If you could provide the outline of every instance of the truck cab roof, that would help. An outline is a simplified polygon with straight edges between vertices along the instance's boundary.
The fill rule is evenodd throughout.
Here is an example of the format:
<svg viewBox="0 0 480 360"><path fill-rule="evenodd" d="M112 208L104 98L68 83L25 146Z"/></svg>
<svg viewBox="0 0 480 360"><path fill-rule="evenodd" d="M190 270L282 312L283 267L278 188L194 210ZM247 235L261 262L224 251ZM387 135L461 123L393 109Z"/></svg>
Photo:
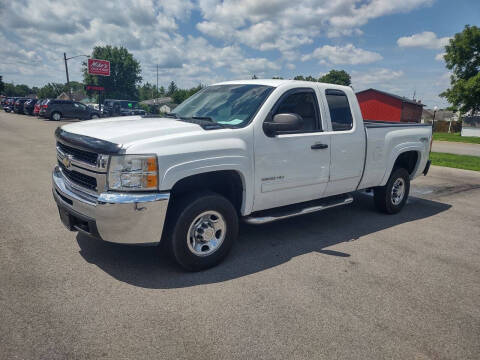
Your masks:
<svg viewBox="0 0 480 360"><path fill-rule="evenodd" d="M348 86L326 83L306 81L299 80L281 79L253 79L249 80L237 80L221 82L212 85L233 85L237 84L246 85L261 85L275 87L275 88L287 85L292 85L300 87L310 87L315 84L316 85L322 85L331 89L347 90L352 91L352 88Z"/></svg>

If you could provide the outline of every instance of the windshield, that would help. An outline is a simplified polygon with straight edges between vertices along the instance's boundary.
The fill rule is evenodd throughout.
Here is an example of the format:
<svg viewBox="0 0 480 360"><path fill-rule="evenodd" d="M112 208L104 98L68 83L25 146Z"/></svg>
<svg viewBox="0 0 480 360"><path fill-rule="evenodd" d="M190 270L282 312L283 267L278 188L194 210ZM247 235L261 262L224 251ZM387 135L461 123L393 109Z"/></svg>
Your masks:
<svg viewBox="0 0 480 360"><path fill-rule="evenodd" d="M274 88L269 86L259 85L217 85L208 87L195 94L183 102L175 108L174 113L178 118L206 118L219 124L240 127L246 126L253 117L260 106L265 100Z"/></svg>

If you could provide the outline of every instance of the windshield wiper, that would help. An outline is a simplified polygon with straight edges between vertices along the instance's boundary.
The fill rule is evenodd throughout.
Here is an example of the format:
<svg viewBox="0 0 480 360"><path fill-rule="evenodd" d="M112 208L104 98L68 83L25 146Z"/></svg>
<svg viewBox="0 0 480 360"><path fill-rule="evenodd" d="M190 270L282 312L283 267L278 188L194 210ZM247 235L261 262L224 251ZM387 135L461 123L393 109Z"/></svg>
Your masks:
<svg viewBox="0 0 480 360"><path fill-rule="evenodd" d="M174 118L178 119L179 118L177 114L172 112L168 113L167 114L166 112L165 117Z"/></svg>
<svg viewBox="0 0 480 360"><path fill-rule="evenodd" d="M203 120L211 122L215 122L211 117L205 116L193 116L190 118L198 120Z"/></svg>

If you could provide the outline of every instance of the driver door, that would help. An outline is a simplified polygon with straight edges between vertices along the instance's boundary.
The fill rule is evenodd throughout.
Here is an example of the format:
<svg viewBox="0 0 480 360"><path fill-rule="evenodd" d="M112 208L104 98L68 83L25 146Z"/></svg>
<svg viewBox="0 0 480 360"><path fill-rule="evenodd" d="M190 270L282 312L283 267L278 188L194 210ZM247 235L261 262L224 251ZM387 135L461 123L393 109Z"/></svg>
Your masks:
<svg viewBox="0 0 480 360"><path fill-rule="evenodd" d="M269 117L282 113L294 113L300 115L303 119L303 127L297 131L285 133L280 133L270 137L263 132L255 132L255 194L253 211L257 211L311 200L322 197L329 180L330 158L330 135L323 132L322 127L320 107L318 103L316 90L312 88L296 88L287 91L280 97L270 112Z"/></svg>

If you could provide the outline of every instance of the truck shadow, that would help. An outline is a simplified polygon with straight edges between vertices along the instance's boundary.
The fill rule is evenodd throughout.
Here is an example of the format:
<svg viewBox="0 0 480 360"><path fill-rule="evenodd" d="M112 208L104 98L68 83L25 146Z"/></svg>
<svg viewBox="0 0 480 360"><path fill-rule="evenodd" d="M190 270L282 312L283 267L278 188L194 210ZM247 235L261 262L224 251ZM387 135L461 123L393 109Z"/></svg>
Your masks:
<svg viewBox="0 0 480 360"><path fill-rule="evenodd" d="M157 248L114 244L96 240L82 234L77 234L77 241L80 247L80 254L88 262L94 264L118 280L140 287L151 288L179 288L226 281L268 269L284 263L297 256L312 252L316 252L325 256L349 257L349 254L326 248L336 244L353 241L373 233L402 224L430 217L449 209L451 205L429 200L411 197L408 204L400 214L390 216L376 212L371 198L363 194L355 194L355 202L351 205L259 226L241 225L238 242L226 260L214 268L196 273L185 272Z"/></svg>

